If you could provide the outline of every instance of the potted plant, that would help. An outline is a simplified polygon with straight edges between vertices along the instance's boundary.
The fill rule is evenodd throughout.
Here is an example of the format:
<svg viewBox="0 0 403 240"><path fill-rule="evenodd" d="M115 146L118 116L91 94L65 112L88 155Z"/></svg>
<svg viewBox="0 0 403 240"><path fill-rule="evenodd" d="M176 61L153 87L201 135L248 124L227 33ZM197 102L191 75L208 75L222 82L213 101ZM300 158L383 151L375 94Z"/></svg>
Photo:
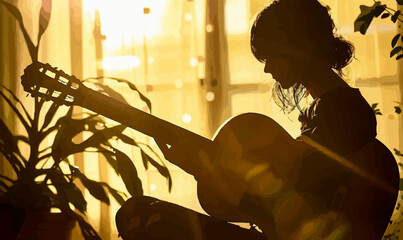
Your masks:
<svg viewBox="0 0 403 240"><path fill-rule="evenodd" d="M87 178L83 172L72 164L69 157L76 153L89 151L96 152L103 155L108 163L122 179L129 194L134 196L143 194L142 186L135 167L130 158L115 146L114 140L120 140L127 144L140 148L142 159L145 166L149 163L157 167L160 173L168 179L170 188L172 183L169 172L163 163L159 164L154 158L141 149L139 144L125 133L126 126L120 124L111 126L101 117L93 113L85 113L77 116L73 114L73 107L60 107L57 103L49 104L40 98L34 97L34 111L31 115L20 99L11 91L4 86L0 84L0 97L5 101L10 114L14 114L25 131L22 135L10 131L4 121L0 118L0 154L9 164L15 173L13 177L0 175L0 223L4 226L10 226L14 228L14 232L4 233L2 237L14 237L18 231L21 239L33 238L46 239L68 239L70 231L77 220L85 239L100 239L97 233L84 218L87 204L81 189L76 185L79 181L96 199L109 204L108 192L120 204L124 204L125 194L113 188L104 182L98 182ZM38 35L38 44L35 46L25 30L21 15L17 8L10 3L0 0L0 6L4 6L16 19L19 23L29 50L30 55L33 62L37 61L39 42L47 27L50 18L51 0L43 0L40 15L40 27ZM91 78L86 81L92 81L105 93L120 100L125 101L124 97L106 85L98 83L96 78ZM138 91L135 85L124 79L107 78L127 85L131 89L137 92L151 110L151 102ZM75 137L84 132L90 133L90 137L79 142L73 141ZM50 213L51 208L59 208L62 213L54 214ZM66 114L56 120L56 115L60 116L60 112ZM29 149L28 154L24 154L24 149ZM143 146L152 151L148 144ZM62 232L66 232L65 238L61 236Z"/></svg>

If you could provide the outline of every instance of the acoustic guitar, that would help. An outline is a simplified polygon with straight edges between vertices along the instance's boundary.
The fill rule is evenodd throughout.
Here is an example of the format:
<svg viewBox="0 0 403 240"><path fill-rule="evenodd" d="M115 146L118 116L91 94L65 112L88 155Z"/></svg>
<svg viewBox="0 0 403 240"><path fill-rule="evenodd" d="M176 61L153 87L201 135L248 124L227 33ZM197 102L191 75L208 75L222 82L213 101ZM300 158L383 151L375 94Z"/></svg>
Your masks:
<svg viewBox="0 0 403 240"><path fill-rule="evenodd" d="M224 123L212 140L194 133L86 87L80 80L46 64L36 62L27 67L21 79L24 89L34 97L40 97L62 105L77 105L98 113L154 138L162 149L168 160L194 176L198 183L198 198L203 209L212 216L226 221L256 223L268 239L353 239L380 240L387 226L395 206L399 184L399 175L396 162L389 150L375 138L358 151L346 156L340 156L323 146L304 136L294 139L272 119L262 114L248 113L237 116ZM318 186L318 181L330 191L330 198L324 196L310 184L300 184L310 182ZM308 176L302 172L309 157L311 162L309 168L316 170L314 175ZM333 172L339 174L331 178L333 182L327 182ZM333 167L329 170L328 160ZM177 153L170 156L170 152Z"/></svg>

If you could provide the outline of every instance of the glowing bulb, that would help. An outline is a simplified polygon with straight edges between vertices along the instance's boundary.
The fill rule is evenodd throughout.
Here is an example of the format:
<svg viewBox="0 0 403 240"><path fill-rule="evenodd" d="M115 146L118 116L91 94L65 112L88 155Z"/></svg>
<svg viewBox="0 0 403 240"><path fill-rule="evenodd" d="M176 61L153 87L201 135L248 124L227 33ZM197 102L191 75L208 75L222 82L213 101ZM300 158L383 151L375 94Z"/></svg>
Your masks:
<svg viewBox="0 0 403 240"><path fill-rule="evenodd" d="M156 185L154 184L150 184L150 189L151 191L155 191L156 189Z"/></svg>
<svg viewBox="0 0 403 240"><path fill-rule="evenodd" d="M207 24L206 27L206 32L210 33L211 32L213 31L213 25L209 24Z"/></svg>
<svg viewBox="0 0 403 240"><path fill-rule="evenodd" d="M184 123L188 123L191 122L191 116L188 114L184 114L182 118L182 120Z"/></svg>
<svg viewBox="0 0 403 240"><path fill-rule="evenodd" d="M208 92L206 95L206 100L210 102L214 100L215 98L215 94L212 92Z"/></svg>
<svg viewBox="0 0 403 240"><path fill-rule="evenodd" d="M190 65L193 67L197 66L198 62L199 61L195 58L191 58L193 59L190 59Z"/></svg>
<svg viewBox="0 0 403 240"><path fill-rule="evenodd" d="M191 21L192 19L192 15L190 13L186 13L184 16L185 20L187 21Z"/></svg>
<svg viewBox="0 0 403 240"><path fill-rule="evenodd" d="M178 88L182 88L183 87L183 83L182 79L176 79L175 82L175 87Z"/></svg>

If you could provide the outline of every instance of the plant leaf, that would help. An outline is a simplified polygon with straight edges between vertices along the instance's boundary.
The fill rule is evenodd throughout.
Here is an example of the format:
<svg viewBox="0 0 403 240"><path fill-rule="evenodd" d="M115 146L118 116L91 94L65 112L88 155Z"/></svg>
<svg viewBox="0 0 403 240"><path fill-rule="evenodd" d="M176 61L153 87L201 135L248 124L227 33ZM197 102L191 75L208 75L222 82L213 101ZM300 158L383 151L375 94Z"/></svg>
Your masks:
<svg viewBox="0 0 403 240"><path fill-rule="evenodd" d="M380 6L376 6L374 12L375 17L379 17L383 12L386 8L386 5L378 5Z"/></svg>
<svg viewBox="0 0 403 240"><path fill-rule="evenodd" d="M56 136L52 146L52 155L55 161L60 160L74 153L84 151L86 147L95 146L99 146L100 142L105 141L103 134L98 130L96 129L96 125L101 122L97 119L97 115L91 115L87 118L83 119L73 119L69 116L63 117L58 120L56 124L60 126L56 134ZM78 134L86 130L86 126L90 130L94 131L98 134L90 140L88 138L85 142L78 144L73 143L73 138Z"/></svg>
<svg viewBox="0 0 403 240"><path fill-rule="evenodd" d="M117 138L118 138L124 142L124 143L134 146L138 147L138 145L134 139L122 133L118 134L117 133Z"/></svg>
<svg viewBox="0 0 403 240"><path fill-rule="evenodd" d="M149 160L148 162L148 157L143 150L141 150L141 154L143 165L146 170L148 169L148 164Z"/></svg>
<svg viewBox="0 0 403 240"><path fill-rule="evenodd" d="M150 100L143 94L138 89L134 84L129 81L125 79L112 77L103 76L99 76L101 77L89 78L85 79L84 81L91 79L95 79L93 80L100 79L107 79L114 80L121 83L124 83L129 86L129 88L137 92L138 93L141 100L146 103L151 113L152 108L152 105Z"/></svg>
<svg viewBox="0 0 403 240"><path fill-rule="evenodd" d="M47 127L55 115L55 114L57 111L59 107L60 106L56 103L54 103L49 107L48 111L45 116L44 122L41 129L43 130L44 129Z"/></svg>
<svg viewBox="0 0 403 240"><path fill-rule="evenodd" d="M381 3L380 2L376 2L371 6L360 5L360 14L354 22L354 31L360 31L361 34L365 35L366 32L372 21L375 16L375 9L380 6L381 6Z"/></svg>
<svg viewBox="0 0 403 240"><path fill-rule="evenodd" d="M134 165L128 156L122 152L117 149L114 148L115 154L118 164L118 169L121 175L123 181L126 187L126 188L131 195L132 196L136 196L143 195L143 192L141 180L138 177L137 171Z"/></svg>
<svg viewBox="0 0 403 240"><path fill-rule="evenodd" d="M72 218L77 220L79 224L81 231L82 234L85 240L102 240L92 226L83 219L80 215L68 208L62 206L58 207L65 213L72 217Z"/></svg>
<svg viewBox="0 0 403 240"><path fill-rule="evenodd" d="M403 155L400 151L395 148L393 149L395 154L396 155L401 157L402 155L403 157Z"/></svg>
<svg viewBox="0 0 403 240"><path fill-rule="evenodd" d="M22 32L30 54L32 61L35 62L37 61L37 50L28 34L28 33L24 25L21 13L20 12L14 5L9 3L2 0L0 1L0 5L1 4L6 7L9 12L13 15L19 24Z"/></svg>
<svg viewBox="0 0 403 240"><path fill-rule="evenodd" d="M381 19L383 19L388 17L391 15L388 13L384 13L383 15L382 13Z"/></svg>
<svg viewBox="0 0 403 240"><path fill-rule="evenodd" d="M390 53L390 57L392 57L398 53L399 52L403 50L403 47L402 46L398 46L394 48L393 48Z"/></svg>
<svg viewBox="0 0 403 240"><path fill-rule="evenodd" d="M395 36L392 40L391 43L392 48L394 48L396 44L399 39L401 34L400 33L396 35Z"/></svg>
<svg viewBox="0 0 403 240"><path fill-rule="evenodd" d="M17 143L13 135L6 125L5 124L1 118L0 121L0 143L2 142L4 145L6 150L12 152L16 153L20 153L20 151L17 145Z"/></svg>
<svg viewBox="0 0 403 240"><path fill-rule="evenodd" d="M95 181L88 179L85 175L81 174L78 176L81 181L85 187L89 190L90 194L100 201L104 202L109 205L110 205L110 200L101 184Z"/></svg>
<svg viewBox="0 0 403 240"><path fill-rule="evenodd" d="M391 18L392 22L394 22L394 24L397 20L401 12L399 9L398 11L397 11L393 14Z"/></svg>
<svg viewBox="0 0 403 240"><path fill-rule="evenodd" d="M125 203L125 201L123 197L121 196L125 194L123 193L121 193L115 189L111 187L107 184L106 183L102 183L109 191L110 193L121 206Z"/></svg>
<svg viewBox="0 0 403 240"><path fill-rule="evenodd" d="M87 209L87 203L80 189L79 189L73 184L72 183L70 187L65 189L65 191L68 201L72 203L74 207L82 213L85 214L85 213Z"/></svg>
<svg viewBox="0 0 403 240"><path fill-rule="evenodd" d="M13 137L18 141L21 141L26 143L29 144L30 144L30 140L25 136L19 135Z"/></svg>
<svg viewBox="0 0 403 240"><path fill-rule="evenodd" d="M29 132L30 126L29 127L28 123L17 108L7 96L1 91L0 92L0 96L4 98L4 99L7 103L9 106L17 116L21 122L24 126L27 131L28 132Z"/></svg>
<svg viewBox="0 0 403 240"><path fill-rule="evenodd" d="M106 139L111 139L113 137L120 135L127 127L124 125L117 125L115 126L110 128L106 128L101 131Z"/></svg>
<svg viewBox="0 0 403 240"><path fill-rule="evenodd" d="M114 90L110 87L104 84L98 83L93 83L98 86L103 89L102 90L101 92L103 92L110 96L111 97L121 102L126 103L128 103L127 102L123 96Z"/></svg>
<svg viewBox="0 0 403 240"><path fill-rule="evenodd" d="M167 167L160 164L151 157L145 153L144 153L147 157L147 161L157 169L159 173L167 179L168 183L168 187L169 191L171 191L172 185L172 180L171 176Z"/></svg>
<svg viewBox="0 0 403 240"><path fill-rule="evenodd" d="M104 148L100 147L100 149L99 153L101 153L105 158L109 164L114 170L117 175L120 176L120 174L118 170L118 165L117 160L112 156L115 156L114 153L111 152Z"/></svg>
<svg viewBox="0 0 403 240"><path fill-rule="evenodd" d="M39 21L38 43L38 47L40 42L40 41L43 34L46 30L49 24L49 22L51 14L52 4L52 0L42 0L42 4L40 12Z"/></svg>
<svg viewBox="0 0 403 240"><path fill-rule="evenodd" d="M24 105L19 99L11 90L4 86L5 85L0 84L0 87L4 89L13 97L14 101L15 101L20 104L21 107L24 112L25 116L29 119L30 122L32 122L32 117L31 119L30 115L26 109Z"/></svg>
<svg viewBox="0 0 403 240"><path fill-rule="evenodd" d="M70 202L74 203L75 199L71 199L68 198L72 196L67 194L70 193L71 195L71 191L73 186L69 186L69 184L65 178L62 172L54 168L51 169L54 171L49 171L47 175L47 176L51 181L53 185L56 188L57 192L57 200L64 206L69 208L68 203Z"/></svg>
<svg viewBox="0 0 403 240"><path fill-rule="evenodd" d="M401 54L397 56L396 59L397 60L401 59L403 56L403 54Z"/></svg>
<svg viewBox="0 0 403 240"><path fill-rule="evenodd" d="M378 103L375 103L371 105L371 107L375 115L382 115L382 114L378 108L377 110Z"/></svg>

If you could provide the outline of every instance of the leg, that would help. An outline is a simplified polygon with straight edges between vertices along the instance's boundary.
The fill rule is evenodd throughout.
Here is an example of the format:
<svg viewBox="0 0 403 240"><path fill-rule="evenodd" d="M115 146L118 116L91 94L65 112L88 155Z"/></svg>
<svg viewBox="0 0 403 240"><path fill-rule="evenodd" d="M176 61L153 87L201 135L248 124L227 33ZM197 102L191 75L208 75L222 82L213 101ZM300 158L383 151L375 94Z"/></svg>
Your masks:
<svg viewBox="0 0 403 240"><path fill-rule="evenodd" d="M167 239L184 240L210 240L233 239L240 239L257 240L264 239L263 235L206 215L201 214L192 210L168 202L145 196L130 198L116 214L116 222L118 230L124 240L140 239L153 240Z"/></svg>

